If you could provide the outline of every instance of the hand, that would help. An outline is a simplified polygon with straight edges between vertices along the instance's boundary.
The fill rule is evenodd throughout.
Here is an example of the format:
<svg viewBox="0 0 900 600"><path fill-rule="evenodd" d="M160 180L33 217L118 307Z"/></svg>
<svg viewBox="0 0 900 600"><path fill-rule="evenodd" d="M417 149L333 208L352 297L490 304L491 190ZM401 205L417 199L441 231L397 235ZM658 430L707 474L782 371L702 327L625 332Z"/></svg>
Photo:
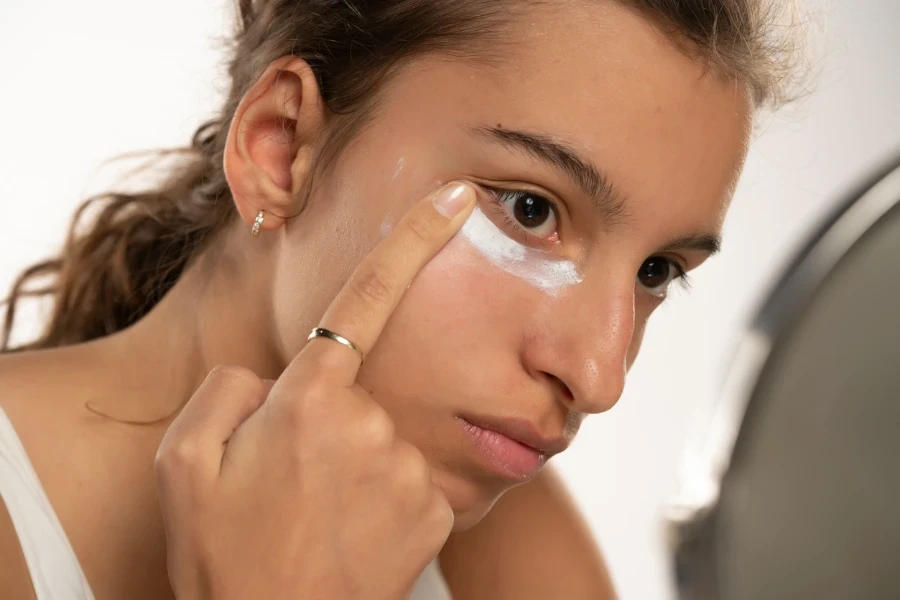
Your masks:
<svg viewBox="0 0 900 600"><path fill-rule="evenodd" d="M453 526L453 512L439 488L432 482L430 468L417 448L397 437L389 415L355 382L362 359L351 348L319 336L305 345L276 382L262 380L248 370L237 367L215 367L169 428L156 457L157 480L168 542L168 572L178 599L339 599L393 600L407 598L418 576L441 549ZM360 265L326 311L320 326L347 337L365 351L372 348L399 300L417 273L461 227L474 206L474 191L466 184L448 184L415 206ZM445 215L454 203L460 210L448 219Z"/></svg>

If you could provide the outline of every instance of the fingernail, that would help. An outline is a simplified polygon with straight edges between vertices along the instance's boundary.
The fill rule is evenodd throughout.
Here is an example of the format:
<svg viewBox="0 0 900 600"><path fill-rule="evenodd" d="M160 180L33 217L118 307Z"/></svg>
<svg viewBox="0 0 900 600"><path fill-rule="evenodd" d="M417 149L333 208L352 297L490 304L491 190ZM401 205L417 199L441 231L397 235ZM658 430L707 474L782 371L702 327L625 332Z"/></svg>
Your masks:
<svg viewBox="0 0 900 600"><path fill-rule="evenodd" d="M449 219L457 215L469 204L471 192L471 187L463 183L453 183L447 185L436 194L433 200L435 209L441 214Z"/></svg>

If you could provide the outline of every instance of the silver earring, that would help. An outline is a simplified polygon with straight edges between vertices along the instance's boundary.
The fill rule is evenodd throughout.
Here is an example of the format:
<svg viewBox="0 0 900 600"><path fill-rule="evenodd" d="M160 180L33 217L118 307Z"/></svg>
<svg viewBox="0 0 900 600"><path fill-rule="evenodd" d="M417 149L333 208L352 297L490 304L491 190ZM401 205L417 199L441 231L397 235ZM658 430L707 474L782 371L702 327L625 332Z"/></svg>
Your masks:
<svg viewBox="0 0 900 600"><path fill-rule="evenodd" d="M252 237L258 237L260 232L260 228L263 222L264 218L264 211L260 210L257 215L251 229L251 233Z"/></svg>

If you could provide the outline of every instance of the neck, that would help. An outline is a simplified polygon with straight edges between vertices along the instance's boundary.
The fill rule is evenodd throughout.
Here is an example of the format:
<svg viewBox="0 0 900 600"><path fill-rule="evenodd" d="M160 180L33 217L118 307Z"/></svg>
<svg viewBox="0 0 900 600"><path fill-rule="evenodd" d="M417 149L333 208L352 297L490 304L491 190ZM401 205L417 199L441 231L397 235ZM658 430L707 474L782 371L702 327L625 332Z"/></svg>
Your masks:
<svg viewBox="0 0 900 600"><path fill-rule="evenodd" d="M239 238L242 231L231 230L226 232L204 251L160 302L136 325L95 343L96 356L110 376L104 379L114 385L108 392L99 394L103 399L101 411L118 417L124 409L126 419L153 419L173 413L193 394L213 367L220 364L238 365L251 369L260 377L276 378L284 368L282 355L276 346L271 315L271 261L261 260L267 249Z"/></svg>

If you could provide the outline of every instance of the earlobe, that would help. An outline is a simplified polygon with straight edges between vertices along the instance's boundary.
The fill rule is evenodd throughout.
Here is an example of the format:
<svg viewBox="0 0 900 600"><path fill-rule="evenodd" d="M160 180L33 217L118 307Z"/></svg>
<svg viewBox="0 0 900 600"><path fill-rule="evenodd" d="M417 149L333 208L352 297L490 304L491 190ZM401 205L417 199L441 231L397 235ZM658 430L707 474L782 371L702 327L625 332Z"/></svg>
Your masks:
<svg viewBox="0 0 900 600"><path fill-rule="evenodd" d="M260 228L263 232L275 229L301 210L299 194L312 170L316 153L312 145L316 143L325 124L325 112L314 73L305 61L292 55L274 61L244 95L231 122L224 152L224 171L238 211L249 227L253 225L260 211L265 211L265 219Z"/></svg>

